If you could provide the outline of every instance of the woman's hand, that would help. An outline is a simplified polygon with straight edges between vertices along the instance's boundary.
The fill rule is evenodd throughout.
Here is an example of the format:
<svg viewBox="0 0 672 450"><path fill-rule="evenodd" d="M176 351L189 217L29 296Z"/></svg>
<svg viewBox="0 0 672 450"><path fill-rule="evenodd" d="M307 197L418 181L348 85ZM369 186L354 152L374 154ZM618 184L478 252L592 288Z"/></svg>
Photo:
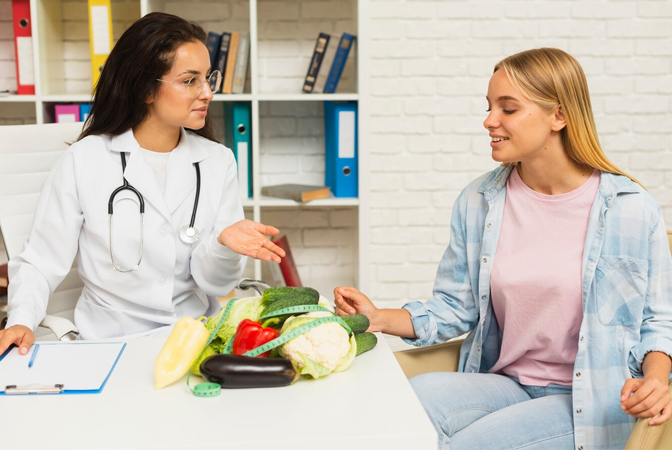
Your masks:
<svg viewBox="0 0 672 450"><path fill-rule="evenodd" d="M377 331L381 331L381 324L376 323L380 311L367 296L353 287L338 287L334 289L335 307L335 311L337 315L342 316L356 314L361 314L366 315L370 322L370 326L367 331L373 332Z"/></svg>
<svg viewBox="0 0 672 450"><path fill-rule="evenodd" d="M338 287L334 289L335 305L335 311L337 315L342 316L356 314L363 314L369 319L370 325L367 331L372 332L379 332L412 339L416 337L412 322L410 313L404 309L378 309L368 297L353 287Z"/></svg>
<svg viewBox="0 0 672 450"><path fill-rule="evenodd" d="M274 227L261 224L250 220L244 219L224 229L220 234L217 239L219 243L242 255L251 257L265 261L273 261L277 263L281 263L281 257L285 257L285 251L267 239L265 235L270 236L275 236L279 234L279 230Z"/></svg>
<svg viewBox="0 0 672 450"><path fill-rule="evenodd" d="M4 353L13 343L19 347L19 353L22 355L26 355L30 347L34 344L35 338L33 331L28 327L21 325L15 325L0 331L0 355Z"/></svg>
<svg viewBox="0 0 672 450"><path fill-rule="evenodd" d="M621 392L621 407L625 413L636 418L651 418L648 425L659 425L669 420L672 413L672 400L668 388L667 379L663 379L653 376L646 376L643 378L631 378L626 381ZM652 418L652 417L662 413L659 417Z"/></svg>

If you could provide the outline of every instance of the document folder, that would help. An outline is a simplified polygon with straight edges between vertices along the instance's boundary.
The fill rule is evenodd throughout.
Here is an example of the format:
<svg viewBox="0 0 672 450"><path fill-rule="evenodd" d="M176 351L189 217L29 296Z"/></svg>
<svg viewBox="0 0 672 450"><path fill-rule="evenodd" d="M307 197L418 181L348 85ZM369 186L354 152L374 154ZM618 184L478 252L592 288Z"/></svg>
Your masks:
<svg viewBox="0 0 672 450"><path fill-rule="evenodd" d="M12 347L0 357L0 395L25 394L92 394L101 392L120 358L126 345L122 342L107 342L97 343L75 342L67 343L53 342L34 344L27 355L20 355L17 347Z"/></svg>
<svg viewBox="0 0 672 450"><path fill-rule="evenodd" d="M113 46L113 39L111 9L111 5L110 0L88 0L89 20L89 31L91 58L92 74L92 85L95 87L107 58Z"/></svg>
<svg viewBox="0 0 672 450"><path fill-rule="evenodd" d="M251 134L251 104L248 102L224 102L224 109L225 128L224 135L224 144L233 151L237 163L238 171L239 191L242 198L252 198L252 157Z"/></svg>
<svg viewBox="0 0 672 450"><path fill-rule="evenodd" d="M17 91L18 95L35 95L34 60L30 4L30 0L12 0L13 25L17 75Z"/></svg>
<svg viewBox="0 0 672 450"><path fill-rule="evenodd" d="M357 102L334 102L326 101L324 105L325 133L325 185L330 187L334 197L358 197L357 121Z"/></svg>

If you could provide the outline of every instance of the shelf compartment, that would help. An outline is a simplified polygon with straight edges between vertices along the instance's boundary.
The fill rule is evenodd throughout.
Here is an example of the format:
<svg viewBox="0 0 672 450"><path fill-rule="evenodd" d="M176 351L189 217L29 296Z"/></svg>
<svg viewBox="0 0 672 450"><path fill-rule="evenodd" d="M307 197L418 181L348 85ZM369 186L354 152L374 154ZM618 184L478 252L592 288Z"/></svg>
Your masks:
<svg viewBox="0 0 672 450"><path fill-rule="evenodd" d="M263 94L271 93L300 94L311 59L319 32L327 33L332 35L344 32L357 36L358 4L357 0L346 0L337 2L319 2L303 1L289 2L259 1L257 7L258 49L257 53L258 75L258 93ZM341 78L337 87L337 93L357 93L356 71L357 47L356 41L347 61Z"/></svg>

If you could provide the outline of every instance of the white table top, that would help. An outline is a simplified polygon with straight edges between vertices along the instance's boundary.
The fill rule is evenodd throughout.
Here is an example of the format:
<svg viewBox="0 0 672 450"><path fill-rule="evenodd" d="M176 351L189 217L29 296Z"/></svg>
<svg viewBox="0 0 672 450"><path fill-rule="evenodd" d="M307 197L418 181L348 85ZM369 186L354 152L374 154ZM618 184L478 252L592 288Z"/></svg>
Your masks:
<svg viewBox="0 0 672 450"><path fill-rule="evenodd" d="M375 349L357 357L349 369L318 380L301 379L291 386L279 388L223 390L220 396L209 398L194 397L187 389L184 379L162 390L154 390L153 369L155 359L164 340L142 339L130 341L101 394L0 396L0 449L199 449L231 448L260 449L296 449L303 444L310 449L436 449L437 435L384 338L379 335L379 343ZM191 386L203 381L198 377L191 377Z"/></svg>

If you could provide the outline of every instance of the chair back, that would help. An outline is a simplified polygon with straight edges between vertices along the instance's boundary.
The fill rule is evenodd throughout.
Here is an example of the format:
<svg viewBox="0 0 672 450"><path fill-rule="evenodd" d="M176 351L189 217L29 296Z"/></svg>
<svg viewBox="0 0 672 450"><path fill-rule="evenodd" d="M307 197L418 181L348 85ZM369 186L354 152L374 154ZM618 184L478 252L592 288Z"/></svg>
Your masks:
<svg viewBox="0 0 672 450"><path fill-rule="evenodd" d="M0 229L7 255L10 259L22 252L32 228L33 219L42 186L54 164L59 160L68 147L68 143L75 142L82 130L83 123L0 126ZM73 322L74 308L84 285L78 275L75 262L70 272L50 297L46 314L64 317Z"/></svg>

